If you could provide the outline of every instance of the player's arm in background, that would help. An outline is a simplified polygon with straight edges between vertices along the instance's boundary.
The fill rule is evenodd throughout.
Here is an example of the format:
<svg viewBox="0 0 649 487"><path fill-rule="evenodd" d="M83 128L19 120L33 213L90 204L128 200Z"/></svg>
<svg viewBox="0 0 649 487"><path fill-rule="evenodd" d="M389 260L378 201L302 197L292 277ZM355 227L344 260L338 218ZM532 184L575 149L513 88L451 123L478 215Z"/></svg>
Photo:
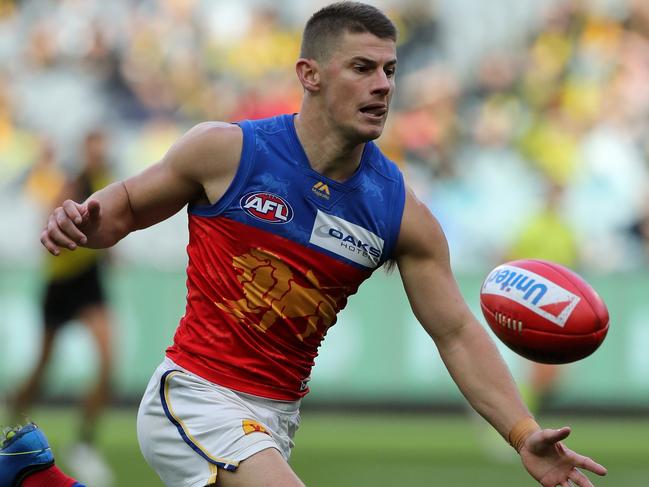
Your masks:
<svg viewBox="0 0 649 487"><path fill-rule="evenodd" d="M425 205L420 202L411 191L407 191L405 207L396 252L396 258L407 295L416 317L433 339L449 372L463 394L475 410L497 429L503 437L514 443L528 472L545 487L568 486L568 478L581 487L592 487L592 483L576 467L584 468L603 476L607 469L588 458L573 452L560 443L570 432L569 427L557 430L539 429L520 396L512 377L493 341L468 308L460 292L451 269L447 242L441 227Z"/></svg>
<svg viewBox="0 0 649 487"><path fill-rule="evenodd" d="M93 248L104 248L112 246L131 232L148 227L172 216L189 203L214 203L223 195L236 173L242 146L242 134L239 126L216 122L206 122L193 127L173 145L162 160L134 176L112 184L95 193L83 202L75 202L69 199L53 210L41 235L41 242L52 254L58 255L60 248L65 247L74 250L78 245Z"/></svg>

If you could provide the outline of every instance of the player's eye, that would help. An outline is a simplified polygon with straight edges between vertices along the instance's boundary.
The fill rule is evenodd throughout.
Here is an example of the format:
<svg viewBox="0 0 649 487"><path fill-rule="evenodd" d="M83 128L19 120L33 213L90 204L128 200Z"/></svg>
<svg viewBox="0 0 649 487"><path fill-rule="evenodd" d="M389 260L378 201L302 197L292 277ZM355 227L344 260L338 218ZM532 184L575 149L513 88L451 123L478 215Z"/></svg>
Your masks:
<svg viewBox="0 0 649 487"><path fill-rule="evenodd" d="M394 68L386 68L384 71L386 75L390 78L394 76L396 71L396 69Z"/></svg>
<svg viewBox="0 0 649 487"><path fill-rule="evenodd" d="M371 69L366 65L354 65L354 70L357 72L361 73L365 73L369 71Z"/></svg>

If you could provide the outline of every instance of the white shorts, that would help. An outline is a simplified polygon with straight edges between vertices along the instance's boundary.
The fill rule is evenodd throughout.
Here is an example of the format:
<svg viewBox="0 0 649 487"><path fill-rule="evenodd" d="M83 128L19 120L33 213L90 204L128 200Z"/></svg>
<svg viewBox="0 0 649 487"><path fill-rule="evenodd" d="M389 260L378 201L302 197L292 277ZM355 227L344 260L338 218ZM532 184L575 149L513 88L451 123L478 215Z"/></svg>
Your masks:
<svg viewBox="0 0 649 487"><path fill-rule="evenodd" d="M299 401L290 402L267 399L234 391L208 381L182 368L166 357L163 362L155 371L148 385L139 408L137 420L137 434L141 450L146 461L158 474L166 486L181 487L202 487L216 483L217 468L234 471L240 462L258 452L268 448L276 448L287 461L293 446L293 437L299 425Z"/></svg>

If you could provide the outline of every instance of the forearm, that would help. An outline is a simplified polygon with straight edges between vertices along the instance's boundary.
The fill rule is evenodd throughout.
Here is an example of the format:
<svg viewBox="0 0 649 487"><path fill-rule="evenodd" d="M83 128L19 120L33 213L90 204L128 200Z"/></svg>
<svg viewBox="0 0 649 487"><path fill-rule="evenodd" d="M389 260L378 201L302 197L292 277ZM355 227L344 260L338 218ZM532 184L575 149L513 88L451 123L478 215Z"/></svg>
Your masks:
<svg viewBox="0 0 649 487"><path fill-rule="evenodd" d="M100 217L96 225L80 228L86 236L87 242L82 246L90 248L106 248L115 244L131 232L136 229L134 218L127 191L123 182L115 182L91 195L88 199L98 200L101 208Z"/></svg>
<svg viewBox="0 0 649 487"><path fill-rule="evenodd" d="M457 335L441 340L437 343L441 356L452 377L473 408L499 431L504 438L508 438L508 434L517 422L530 414L521 397L510 373L495 345L483 327L478 322L471 322L457 330Z"/></svg>

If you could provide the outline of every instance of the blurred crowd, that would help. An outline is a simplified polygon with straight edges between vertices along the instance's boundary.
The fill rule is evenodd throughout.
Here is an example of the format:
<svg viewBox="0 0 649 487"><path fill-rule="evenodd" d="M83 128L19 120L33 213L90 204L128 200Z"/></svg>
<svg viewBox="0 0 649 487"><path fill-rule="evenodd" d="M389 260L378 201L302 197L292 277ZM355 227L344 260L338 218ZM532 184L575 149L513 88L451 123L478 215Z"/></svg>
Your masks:
<svg viewBox="0 0 649 487"><path fill-rule="evenodd" d="M534 256L558 261L575 268L606 271L627 270L649 265L649 2L642 0L609 1L567 0L548 2L521 43L486 48L469 72L458 70L445 54L445 39L450 35L433 1L386 2L372 2L384 8L400 27L398 90L380 146L403 169L410 184L438 217L449 239L455 267L461 271L481 270L505 259ZM156 161L182 132L199 121L256 118L298 111L302 93L293 70L305 18L323 2L249 2L194 0L50 0L16 1L0 0L0 185L5 196L19 194L44 211L55 203L65 178L79 171L81 148L88 134L101 133L113 175L123 178ZM3 220L15 227L6 233L19 232L24 222L3 210ZM6 253L6 242L0 236L0 257ZM147 256L156 255L147 244Z"/></svg>

